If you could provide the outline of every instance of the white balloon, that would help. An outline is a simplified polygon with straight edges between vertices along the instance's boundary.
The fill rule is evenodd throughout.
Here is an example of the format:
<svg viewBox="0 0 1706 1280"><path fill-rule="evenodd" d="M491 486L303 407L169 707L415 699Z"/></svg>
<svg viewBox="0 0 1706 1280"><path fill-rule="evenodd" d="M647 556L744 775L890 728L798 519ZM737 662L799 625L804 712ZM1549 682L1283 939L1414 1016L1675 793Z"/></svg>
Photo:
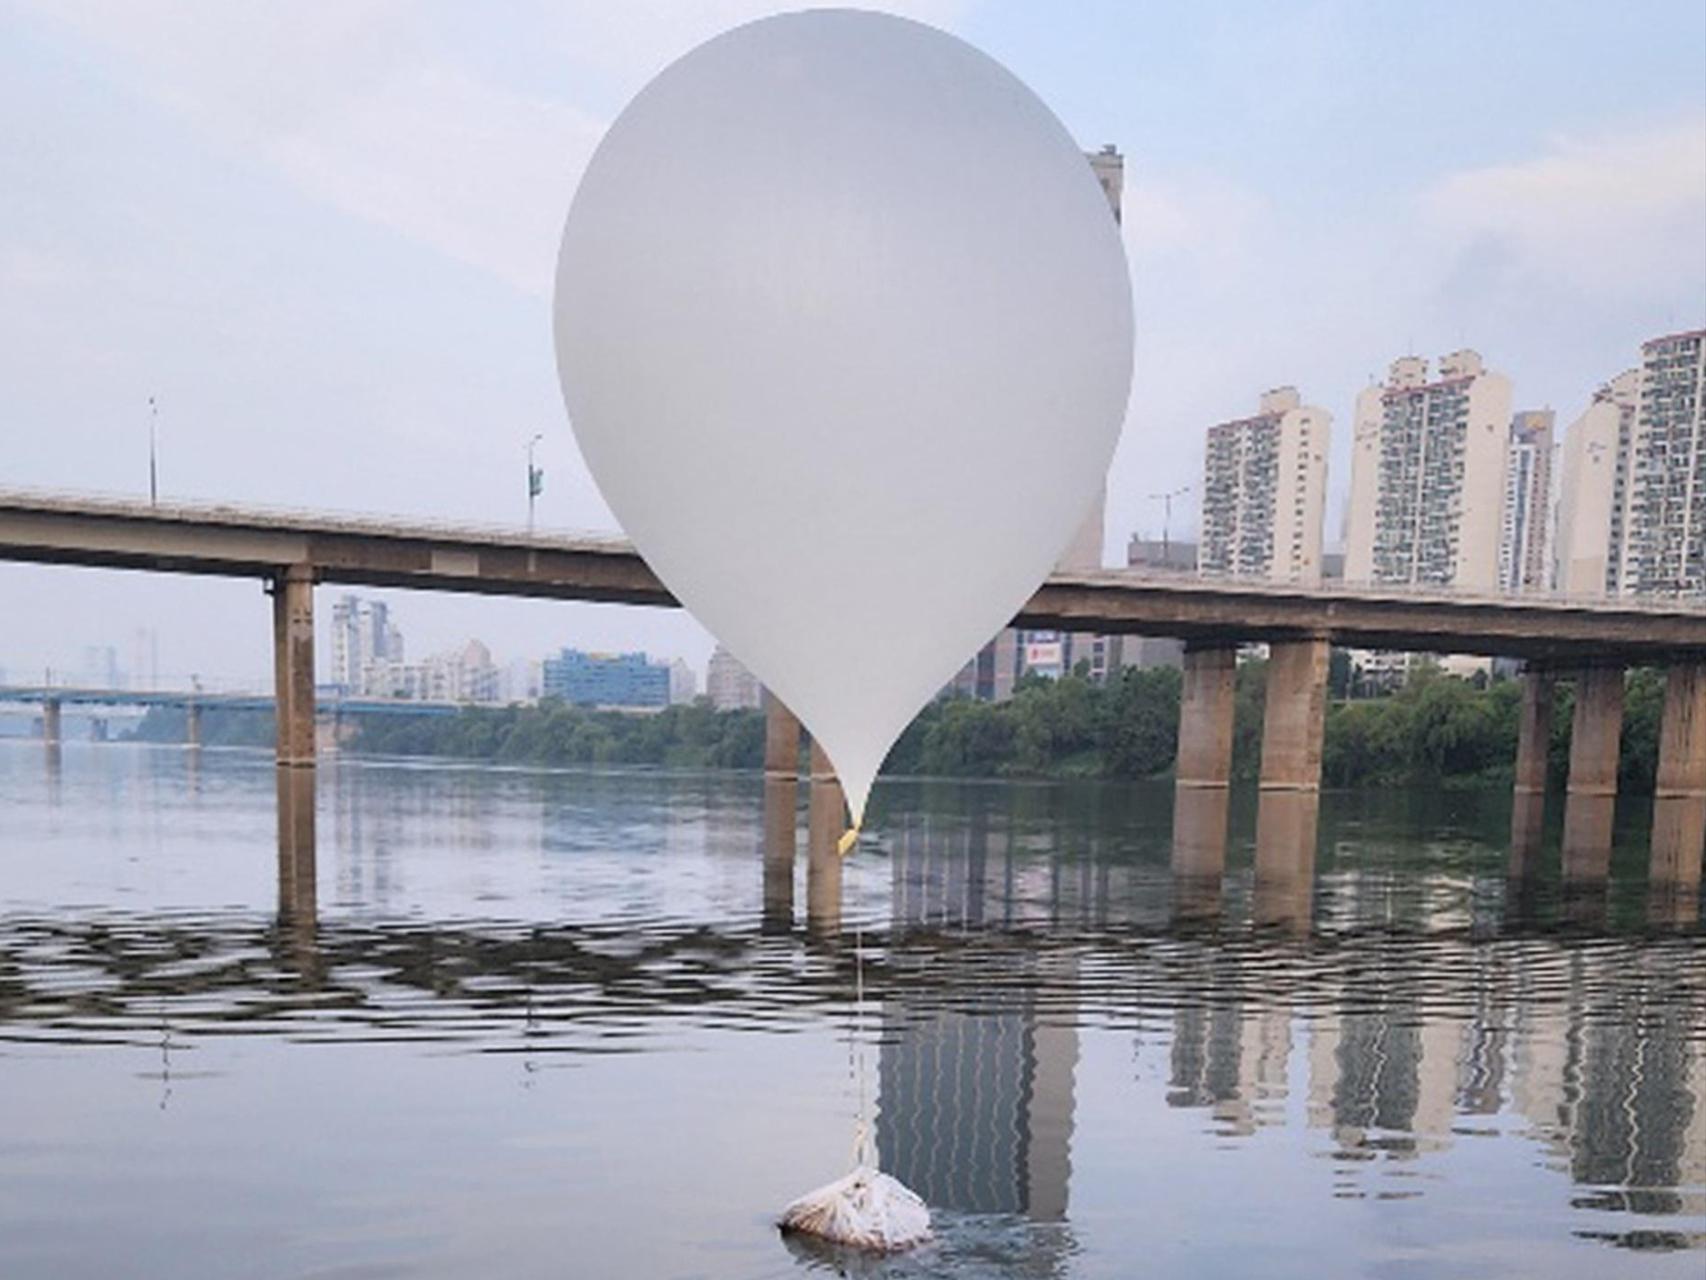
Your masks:
<svg viewBox="0 0 1706 1280"><path fill-rule="evenodd" d="M908 19L834 9L769 17L716 37L665 69L624 109L596 150L574 199L562 241L554 304L559 371L574 432L604 498L647 562L687 608L798 715L835 764L856 821L892 742L979 646L1008 622L1049 572L1103 482L1125 411L1132 360L1131 288L1116 225L1083 153L1041 101L999 64L962 41Z"/></svg>

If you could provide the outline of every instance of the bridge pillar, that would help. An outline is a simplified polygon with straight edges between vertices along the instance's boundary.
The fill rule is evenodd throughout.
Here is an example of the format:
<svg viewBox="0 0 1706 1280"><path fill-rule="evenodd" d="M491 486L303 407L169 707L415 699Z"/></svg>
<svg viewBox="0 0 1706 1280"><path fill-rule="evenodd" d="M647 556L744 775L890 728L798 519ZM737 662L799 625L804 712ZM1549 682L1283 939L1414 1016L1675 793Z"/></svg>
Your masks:
<svg viewBox="0 0 1706 1280"><path fill-rule="evenodd" d="M186 705L186 733L185 744L187 748L198 749L202 746L202 735L201 708L200 704L192 701Z"/></svg>
<svg viewBox="0 0 1706 1280"><path fill-rule="evenodd" d="M764 693L765 718L765 774L767 779L797 779L799 771L799 753L802 731L800 722L779 698L766 689Z"/></svg>
<svg viewBox="0 0 1706 1280"><path fill-rule="evenodd" d="M1583 668L1576 679L1563 842L1563 875L1569 881L1603 881L1609 870L1624 698L1624 672L1620 666Z"/></svg>
<svg viewBox="0 0 1706 1280"><path fill-rule="evenodd" d="M42 719L44 743L50 752L59 750L62 744L62 702L56 698L45 698L42 705L43 709Z"/></svg>
<svg viewBox="0 0 1706 1280"><path fill-rule="evenodd" d="M842 859L836 846L846 829L846 810L844 793L829 759L815 739L811 747L811 778L809 792L808 864L807 871L807 926L814 932L828 934L840 932Z"/></svg>
<svg viewBox="0 0 1706 1280"><path fill-rule="evenodd" d="M798 775L801 726L796 716L768 689L764 694L766 718L764 801L763 921L767 927L792 929L793 918L794 873L797 844Z"/></svg>
<svg viewBox="0 0 1706 1280"><path fill-rule="evenodd" d="M1206 909L1211 901L1217 908L1219 883L1224 869L1232 756L1236 655L1235 646L1189 646L1184 654L1176 771L1171 863L1176 888L1189 890L1186 896Z"/></svg>
<svg viewBox="0 0 1706 1280"><path fill-rule="evenodd" d="M273 578L278 852L280 919L311 927L314 919L316 892L315 797L315 712L313 647L312 572L307 564L292 565Z"/></svg>
<svg viewBox="0 0 1706 1280"><path fill-rule="evenodd" d="M315 762L315 727L312 582L311 567L303 563L285 569L273 579L275 686L277 762L280 767L312 767Z"/></svg>
<svg viewBox="0 0 1706 1280"><path fill-rule="evenodd" d="M1529 666L1522 675L1508 871L1510 880L1530 879L1538 869L1538 859L1543 838L1550 735L1553 717L1555 678L1550 671Z"/></svg>
<svg viewBox="0 0 1706 1280"><path fill-rule="evenodd" d="M1259 922L1307 924L1311 911L1319 806L1319 792L1330 645L1324 636L1300 640L1272 643L1268 663L1256 845L1256 909Z"/></svg>
<svg viewBox="0 0 1706 1280"><path fill-rule="evenodd" d="M1702 873L1703 852L1706 848L1706 663L1679 663L1669 668L1666 677L1655 788L1650 869L1650 881L1685 901L1697 895Z"/></svg>

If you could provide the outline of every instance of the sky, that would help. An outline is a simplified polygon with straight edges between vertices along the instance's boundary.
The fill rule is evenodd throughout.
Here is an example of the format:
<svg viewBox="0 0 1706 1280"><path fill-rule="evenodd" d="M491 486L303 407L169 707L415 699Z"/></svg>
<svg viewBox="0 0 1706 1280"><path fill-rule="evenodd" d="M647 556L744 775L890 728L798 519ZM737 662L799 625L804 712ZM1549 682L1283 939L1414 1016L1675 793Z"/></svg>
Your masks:
<svg viewBox="0 0 1706 1280"><path fill-rule="evenodd" d="M549 331L556 242L580 171L622 105L670 61L731 25L796 5L577 0L485 6L369 0L294 6L231 0L0 0L0 343L0 485L138 495L148 492L148 397L157 397L161 493L171 498L524 524L526 441L541 433L541 528L612 530L615 525L578 455L558 390ZM1205 427L1252 411L1263 389L1289 383L1334 415L1327 541L1338 542L1353 398L1396 357L1473 347L1513 381L1517 408L1554 407L1563 425L1655 335L1706 325L1706 7L1696 1L1603 3L1029 3L1022 0L922 0L881 6L950 30L1001 61L1045 100L1088 151L1111 141L1126 155L1125 226L1137 321L1133 399L1109 480L1105 561L1120 564L1129 535L1162 533L1161 491L1199 485ZM81 667L86 645L111 645L133 667L145 632L161 674L254 685L270 672L270 615L256 583L0 564L0 671L17 680ZM663 610L386 592L413 657L482 637L502 662L576 647L682 656L701 668L712 641L689 617ZM1172 536L1195 531L1195 491L1173 503Z"/></svg>

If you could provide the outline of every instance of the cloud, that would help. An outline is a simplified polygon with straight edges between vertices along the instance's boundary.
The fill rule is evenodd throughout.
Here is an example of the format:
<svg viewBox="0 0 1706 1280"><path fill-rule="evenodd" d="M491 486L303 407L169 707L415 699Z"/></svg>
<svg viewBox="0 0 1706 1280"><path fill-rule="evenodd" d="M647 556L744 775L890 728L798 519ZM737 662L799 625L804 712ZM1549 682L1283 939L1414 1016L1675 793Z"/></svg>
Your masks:
<svg viewBox="0 0 1706 1280"><path fill-rule="evenodd" d="M307 196L499 277L529 295L548 297L561 222L577 181L609 120L590 103L520 90L478 73L457 46L454 18L423 22L420 8L393 0L345 0L322 6L254 4L233 0L185 0L142 6L91 0L56 0L39 11L115 61L117 71L148 96L180 114L214 143L244 162L266 165ZM584 81L589 68L624 100L667 62L720 30L790 6L764 0L636 5L573 0L535 12L522 22L546 48L560 52L565 86ZM911 0L886 7L942 25L965 10L963 0Z"/></svg>
<svg viewBox="0 0 1706 1280"><path fill-rule="evenodd" d="M145 95L179 114L215 146L244 162L267 167L308 196L538 294L547 292L556 239L574 182L603 129L603 122L567 103L528 95L475 76L429 48L409 26L410 10L384 0L303 8L191 3L161 6L57 5L47 11L117 63L117 71Z"/></svg>
<svg viewBox="0 0 1706 1280"><path fill-rule="evenodd" d="M1460 260L1525 281L1621 297L1666 293L1678 279L1700 279L1706 270L1706 122L1689 122L1582 138L1558 137L1541 156L1517 162L1460 171L1444 177L1422 194L1423 221Z"/></svg>
<svg viewBox="0 0 1706 1280"><path fill-rule="evenodd" d="M845 6L848 0L800 0L796 4L769 0L650 0L646 3L613 3L609 0L559 0L549 8L551 19L568 49L620 83L629 95L668 63L704 41L724 31L771 14L802 9ZM908 17L946 29L954 27L971 7L973 0L874 0L865 6Z"/></svg>

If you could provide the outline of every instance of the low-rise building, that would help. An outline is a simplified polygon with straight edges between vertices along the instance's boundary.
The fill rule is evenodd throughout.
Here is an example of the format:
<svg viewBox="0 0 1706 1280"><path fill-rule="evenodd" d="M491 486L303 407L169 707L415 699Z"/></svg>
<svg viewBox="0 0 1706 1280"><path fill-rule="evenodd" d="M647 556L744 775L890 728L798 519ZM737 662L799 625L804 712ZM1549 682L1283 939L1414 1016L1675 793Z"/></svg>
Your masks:
<svg viewBox="0 0 1706 1280"><path fill-rule="evenodd" d="M619 654L590 653L566 647L557 657L546 659L543 665L543 696L582 706L621 708L661 708L669 703L669 667L652 661L642 652Z"/></svg>

